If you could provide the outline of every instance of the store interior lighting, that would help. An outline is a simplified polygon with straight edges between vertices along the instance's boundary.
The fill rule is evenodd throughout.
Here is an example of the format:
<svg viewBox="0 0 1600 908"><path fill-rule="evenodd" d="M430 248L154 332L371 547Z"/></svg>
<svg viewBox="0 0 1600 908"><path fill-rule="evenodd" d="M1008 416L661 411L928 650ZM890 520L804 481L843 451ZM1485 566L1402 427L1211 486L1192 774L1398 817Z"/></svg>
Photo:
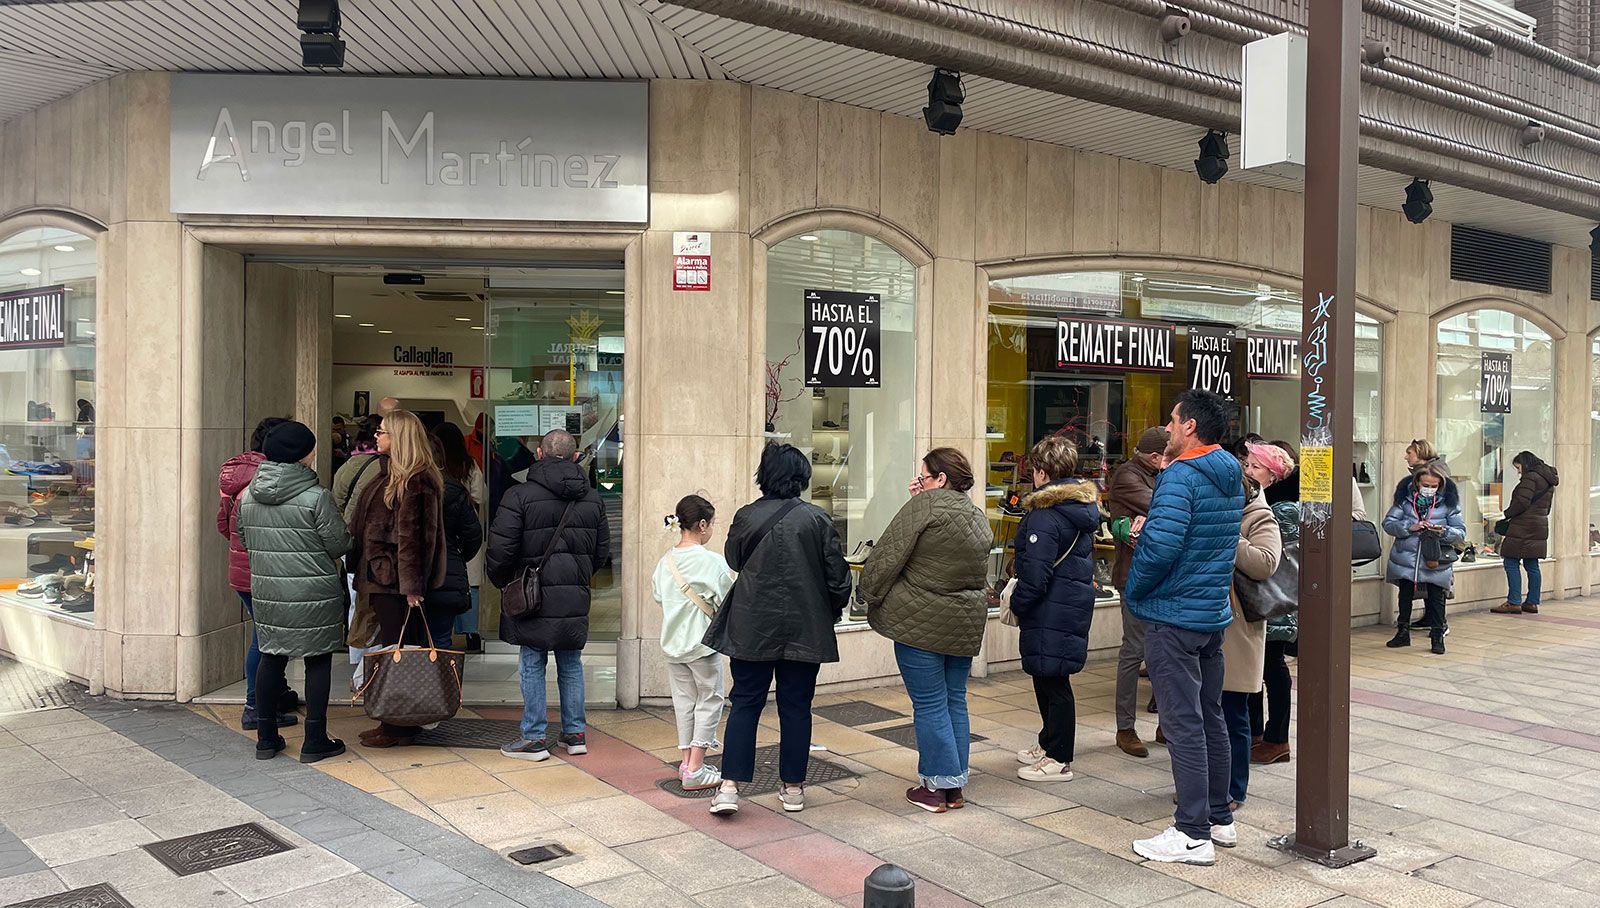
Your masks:
<svg viewBox="0 0 1600 908"><path fill-rule="evenodd" d="M324 68L341 68L344 64L345 42L340 39L341 19L338 0L299 0L297 15L297 26L301 33L302 66Z"/></svg>

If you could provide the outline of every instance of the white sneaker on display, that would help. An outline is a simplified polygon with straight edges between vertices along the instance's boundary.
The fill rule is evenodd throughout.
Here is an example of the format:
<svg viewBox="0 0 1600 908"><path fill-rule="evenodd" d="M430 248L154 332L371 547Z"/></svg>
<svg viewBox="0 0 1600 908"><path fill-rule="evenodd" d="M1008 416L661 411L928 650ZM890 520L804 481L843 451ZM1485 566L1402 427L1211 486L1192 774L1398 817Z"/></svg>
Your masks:
<svg viewBox="0 0 1600 908"><path fill-rule="evenodd" d="M1216 861L1214 846L1211 840L1195 840L1170 825L1164 832L1152 838L1133 841L1132 846L1134 853L1148 860L1164 863L1182 863L1206 866L1214 865Z"/></svg>
<svg viewBox="0 0 1600 908"><path fill-rule="evenodd" d="M1214 824L1211 828L1211 841L1216 847L1233 848L1238 844L1238 832L1236 823L1231 823L1224 826Z"/></svg>
<svg viewBox="0 0 1600 908"><path fill-rule="evenodd" d="M1032 765L1038 763L1045 755L1043 748L1037 746L1016 752L1016 758L1018 762L1024 765Z"/></svg>

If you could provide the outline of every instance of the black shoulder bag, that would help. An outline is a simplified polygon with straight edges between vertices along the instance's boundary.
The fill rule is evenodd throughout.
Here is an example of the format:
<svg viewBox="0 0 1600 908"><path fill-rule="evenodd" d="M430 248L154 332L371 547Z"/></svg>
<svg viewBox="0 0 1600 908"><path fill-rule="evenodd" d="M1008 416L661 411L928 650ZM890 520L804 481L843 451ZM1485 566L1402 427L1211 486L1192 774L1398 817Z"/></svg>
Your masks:
<svg viewBox="0 0 1600 908"><path fill-rule="evenodd" d="M560 541L576 502L569 502L564 510L555 532L538 562L524 566L512 583L503 590L501 608L505 615L513 620L537 616L542 607L542 571Z"/></svg>

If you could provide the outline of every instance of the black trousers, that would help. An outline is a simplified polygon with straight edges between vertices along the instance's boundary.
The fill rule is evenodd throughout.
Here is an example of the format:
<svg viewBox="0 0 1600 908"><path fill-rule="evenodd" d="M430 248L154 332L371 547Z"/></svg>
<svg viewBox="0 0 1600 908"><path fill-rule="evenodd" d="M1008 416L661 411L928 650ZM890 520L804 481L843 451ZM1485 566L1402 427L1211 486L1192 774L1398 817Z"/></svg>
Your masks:
<svg viewBox="0 0 1600 908"><path fill-rule="evenodd" d="M1423 596L1425 605L1425 618L1432 628L1432 633L1442 633L1447 626L1445 611L1446 603L1446 589L1433 584L1424 583L1419 586L1408 580L1398 580L1397 584L1398 588L1398 626L1404 628L1410 626L1413 607L1412 603L1420 592Z"/></svg>
<svg viewBox="0 0 1600 908"><path fill-rule="evenodd" d="M370 594L370 601L379 623L379 645L390 646L401 643L420 646L429 646L429 624L443 621L443 613L448 613L452 619L455 613L453 607L425 605L418 609L412 609L402 594ZM398 726L381 723L384 732L392 738L410 738L420 733L422 728L414 726ZM405 638L402 642L402 630Z"/></svg>
<svg viewBox="0 0 1600 908"><path fill-rule="evenodd" d="M766 706L768 692L776 679L776 700L780 724L780 750L779 773L781 781L793 785L803 784L808 768L812 726L811 708L820 664L791 661L751 661L729 659L732 680L721 770L724 779L746 783L753 780L758 722Z"/></svg>
<svg viewBox="0 0 1600 908"><path fill-rule="evenodd" d="M1042 722L1042 726L1038 739L1039 745L1052 760L1069 765L1075 757L1075 700L1069 677L1036 677L1033 681Z"/></svg>
<svg viewBox="0 0 1600 908"><path fill-rule="evenodd" d="M306 741L315 744L319 738L326 739L326 722L331 683L331 653L304 658L306 685L304 700L306 711ZM279 703L287 687L285 678L289 656L262 653L256 679L258 703ZM277 741L276 710L267 710L258 716L257 743L265 744Z"/></svg>

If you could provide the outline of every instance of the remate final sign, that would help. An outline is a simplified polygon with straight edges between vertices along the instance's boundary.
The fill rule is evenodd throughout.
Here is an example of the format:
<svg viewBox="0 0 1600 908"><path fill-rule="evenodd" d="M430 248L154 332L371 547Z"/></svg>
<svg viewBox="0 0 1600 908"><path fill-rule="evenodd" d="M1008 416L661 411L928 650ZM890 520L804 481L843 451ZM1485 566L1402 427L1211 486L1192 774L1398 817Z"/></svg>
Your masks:
<svg viewBox="0 0 1600 908"><path fill-rule="evenodd" d="M47 348L64 346L66 341L66 287L59 285L0 293L0 349Z"/></svg>
<svg viewBox="0 0 1600 908"><path fill-rule="evenodd" d="M1175 330L1170 324L1092 319L1058 316L1056 368L1090 369L1115 371L1171 372L1175 364L1173 349Z"/></svg>

